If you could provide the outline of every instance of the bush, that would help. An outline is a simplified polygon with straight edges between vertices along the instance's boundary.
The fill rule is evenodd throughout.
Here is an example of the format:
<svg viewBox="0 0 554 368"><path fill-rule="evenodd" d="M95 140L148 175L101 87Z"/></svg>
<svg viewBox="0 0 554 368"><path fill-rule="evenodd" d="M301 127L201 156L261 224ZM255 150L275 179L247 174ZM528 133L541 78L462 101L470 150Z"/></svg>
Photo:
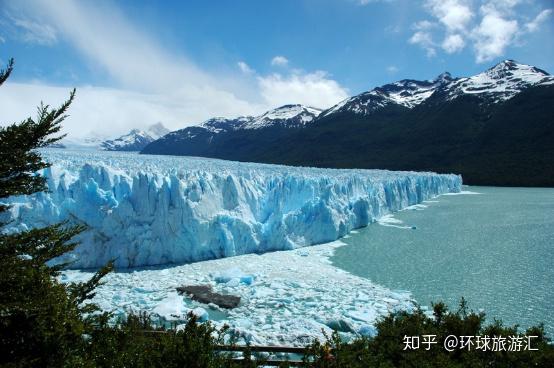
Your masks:
<svg viewBox="0 0 554 368"><path fill-rule="evenodd" d="M314 367L463 367L554 367L554 346L550 345L542 326L528 328L523 335L537 337L532 340L532 348L538 351L490 351L477 350L474 344L470 350L457 348L450 352L444 348L443 341L448 335L461 336L491 336L508 338L518 335L518 326L506 327L499 321L483 327L485 315L481 313L468 312L466 301L462 298L459 309L454 313L450 313L444 303L434 304L432 319L419 309L412 313L400 312L388 316L377 323L377 335L373 338L359 338L349 343L342 342L337 332L322 342L316 340L310 347L308 353L304 358L305 366ZM435 334L437 343L429 345L430 349L420 343L419 349L405 349L404 337L422 336Z"/></svg>

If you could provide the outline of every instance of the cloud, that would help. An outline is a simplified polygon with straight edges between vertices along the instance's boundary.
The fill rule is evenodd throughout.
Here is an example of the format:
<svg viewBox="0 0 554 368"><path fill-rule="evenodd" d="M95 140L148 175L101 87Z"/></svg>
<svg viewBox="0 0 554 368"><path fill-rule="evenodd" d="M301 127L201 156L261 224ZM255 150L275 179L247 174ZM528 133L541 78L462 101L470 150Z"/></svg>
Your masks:
<svg viewBox="0 0 554 368"><path fill-rule="evenodd" d="M444 50L449 54L455 53L460 51L464 48L465 44L465 42L462 36L458 34L451 34L446 37L441 45Z"/></svg>
<svg viewBox="0 0 554 368"><path fill-rule="evenodd" d="M143 127L160 120L171 129L177 129L203 121L214 116L224 116L255 115L283 104L284 99L289 103L307 103L327 108L345 97L345 89L323 72L290 72L286 74L258 75L244 60L236 64L244 73L221 72L225 67L211 71L200 67L186 55L177 50L161 48L160 43L138 25L132 23L110 2L88 2L73 0L57 0L54 8L49 0L32 0L26 1L4 0L11 13L16 15L18 19L36 19L39 25L51 24L56 26L50 34L79 52L90 68L103 70L111 77L109 89L99 86L77 86L77 97L71 109L71 118L64 122L65 130L74 135L87 134L89 130L118 134L136 127ZM67 96L71 87L48 84L39 82L13 83L9 80L0 90L3 107L0 111L0 124L21 120L34 111L41 99L48 98L45 102L54 105L61 103ZM283 64L286 58L280 57L277 62Z"/></svg>
<svg viewBox="0 0 554 368"><path fill-rule="evenodd" d="M286 66L288 65L289 61L286 57L278 55L272 58L271 63L272 66Z"/></svg>
<svg viewBox="0 0 554 368"><path fill-rule="evenodd" d="M387 34L398 34L402 32L402 26L398 24L394 25L390 25L386 27L385 26L384 32Z"/></svg>
<svg viewBox="0 0 554 368"><path fill-rule="evenodd" d="M514 40L519 29L517 20L510 20L504 19L500 13L491 7L482 7L481 10L484 14L479 26L474 29L472 35L475 41L474 46L476 53L476 61L479 63L489 61L504 54L505 50Z"/></svg>
<svg viewBox="0 0 554 368"><path fill-rule="evenodd" d="M435 45L432 39L432 34L427 31L416 31L409 40L409 43L421 46L424 50L425 49L428 57L432 57L436 55Z"/></svg>
<svg viewBox="0 0 554 368"><path fill-rule="evenodd" d="M237 65L241 71L245 74L252 74L255 72L248 64L243 61L239 61L237 64Z"/></svg>
<svg viewBox="0 0 554 368"><path fill-rule="evenodd" d="M436 56L439 46L432 40L442 38L441 49L448 54L460 52L469 44L473 46L476 63L486 62L503 55L510 46L524 44L524 34L538 31L539 27L552 15L552 9L544 9L530 22L527 17L529 1L515 0L426 0L424 8L434 20L422 20L414 23L413 28L414 32L408 41L412 44L417 45L424 49L428 57Z"/></svg>
<svg viewBox="0 0 554 368"><path fill-rule="evenodd" d="M447 29L449 31L463 31L473 16L473 13L468 3L463 0L428 0L426 5L433 16L437 18Z"/></svg>
<svg viewBox="0 0 554 368"><path fill-rule="evenodd" d="M328 74L322 71L305 74L293 74L288 76L284 76L280 74L274 74L258 77L259 86L263 97L267 103L277 106L294 103L299 103L315 107L324 108L330 107L348 97L348 91L342 87L335 81L330 78Z"/></svg>
<svg viewBox="0 0 554 368"><path fill-rule="evenodd" d="M546 9L542 11L533 19L533 20L525 25L526 30L529 32L536 32L539 28L547 19L551 17L553 10L551 9Z"/></svg>
<svg viewBox="0 0 554 368"><path fill-rule="evenodd" d="M364 6L372 3L383 2L391 2L395 0L356 0L356 1L359 5Z"/></svg>
<svg viewBox="0 0 554 368"><path fill-rule="evenodd" d="M423 20L418 22L417 22L411 27L417 31L425 30L429 30L437 26L433 23L427 20Z"/></svg>
<svg viewBox="0 0 554 368"><path fill-rule="evenodd" d="M48 24L37 21L24 17L16 17L8 13L7 15L13 25L17 29L18 35L24 42L37 44L47 46L51 46L57 42L57 34L54 28Z"/></svg>
<svg viewBox="0 0 554 368"><path fill-rule="evenodd" d="M386 68L387 73L392 74L396 74L399 70L399 68L393 65L391 65Z"/></svg>
<svg viewBox="0 0 554 368"><path fill-rule="evenodd" d="M201 114L200 107L196 104L188 103L182 104L169 100L158 94L148 94L125 90L87 86L77 87L76 97L69 110L70 117L63 123L63 131L74 137L82 137L92 133L102 136L113 137L127 132L132 128L144 128L157 121L162 121L165 126L176 128L183 125L182 116ZM2 123L7 124L21 121L30 116L34 117L37 107L41 100L55 107L59 105L69 97L70 88L33 83L14 83L9 80L0 89L0 99L8 108L2 111Z"/></svg>

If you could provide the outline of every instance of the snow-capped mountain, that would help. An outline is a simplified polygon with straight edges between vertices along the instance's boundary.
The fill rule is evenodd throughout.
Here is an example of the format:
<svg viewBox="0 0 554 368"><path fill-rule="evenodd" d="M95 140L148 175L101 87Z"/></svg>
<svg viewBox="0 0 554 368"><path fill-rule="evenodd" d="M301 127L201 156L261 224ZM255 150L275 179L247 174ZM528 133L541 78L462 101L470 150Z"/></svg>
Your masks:
<svg viewBox="0 0 554 368"><path fill-rule="evenodd" d="M439 88L453 81L450 73L446 72L441 74L433 80L427 81L420 81L408 79L403 80L390 84L383 85L372 90L344 100L331 108L322 113L322 117L341 112L351 112L366 115L378 110L383 107L393 104L411 108L423 102L435 92Z"/></svg>
<svg viewBox="0 0 554 368"><path fill-rule="evenodd" d="M508 100L520 92L532 86L539 85L545 85L554 83L554 78L544 71L532 66L518 63L512 60L505 60L489 69L472 77L462 78L454 78L447 72L440 74L436 79L423 81L413 80L403 80L390 84L384 85L345 100L325 111L321 115L322 117L337 113L348 112L358 114L367 115L379 110L385 106L396 105L412 108L424 102L436 92L444 94L447 100L452 100L465 94L477 95L489 102L493 103Z"/></svg>
<svg viewBox="0 0 554 368"><path fill-rule="evenodd" d="M321 110L299 104L293 105L285 105L275 109L268 111L261 115L255 117L249 116L243 116L233 119L229 119L220 117L210 119L198 125L198 126L206 129L214 133L218 133L224 131L244 129L258 129L272 126L291 127L297 127L305 125L315 119L321 112Z"/></svg>
<svg viewBox="0 0 554 368"><path fill-rule="evenodd" d="M100 143L100 148L104 150L115 151L141 151L145 146L168 133L170 133L168 129L164 127L162 123L156 123L145 130L133 129L129 133L112 140L106 140Z"/></svg>
<svg viewBox="0 0 554 368"><path fill-rule="evenodd" d="M243 116L232 119L219 117L210 119L200 124L172 132L145 147L142 153L162 152L166 154L211 155L210 148L219 146L224 141L246 140L251 142L243 142L242 146L253 144L262 144L267 140L271 140L292 129L302 128L315 121L322 111L312 107L297 104L295 105L285 105L255 117L249 116ZM241 147L227 147L236 151ZM267 130L272 131L265 136Z"/></svg>
<svg viewBox="0 0 554 368"><path fill-rule="evenodd" d="M554 169L549 158L554 156L554 78L545 71L535 67L510 60L506 60L472 77L454 78L448 73L442 73L436 79L422 81L407 79L384 85L350 98L320 113L298 105L285 106L257 117L244 117L236 119L212 119L200 125L172 133L148 145L141 153L199 156L244 161L341 168L378 168L400 170L426 170L461 173L468 184L535 186L554 186ZM278 128L291 126L297 129Z"/></svg>
<svg viewBox="0 0 554 368"><path fill-rule="evenodd" d="M498 102L507 100L513 97L522 91L532 86L554 84L554 77L543 70L529 65L518 63L512 60L506 60L483 72L471 77L456 79L444 87L449 99L453 99L463 94L467 94L480 95L489 99L493 102Z"/></svg>
<svg viewBox="0 0 554 368"><path fill-rule="evenodd" d="M261 115L250 120L244 125L244 129L258 129L277 125L286 128L299 127L303 126L313 121L321 112L321 110L316 108L306 106L299 104L293 105L285 105L273 110L271 110Z"/></svg>

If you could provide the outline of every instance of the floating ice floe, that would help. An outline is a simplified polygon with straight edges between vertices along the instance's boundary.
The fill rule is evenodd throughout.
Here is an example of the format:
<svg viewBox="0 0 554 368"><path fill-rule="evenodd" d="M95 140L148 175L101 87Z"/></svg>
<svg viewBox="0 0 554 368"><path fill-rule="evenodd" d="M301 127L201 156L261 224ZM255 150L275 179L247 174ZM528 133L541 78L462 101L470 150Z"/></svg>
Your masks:
<svg viewBox="0 0 554 368"><path fill-rule="evenodd" d="M322 330L330 334L334 328L346 339L358 336L372 336L376 333L375 322L390 312L402 310L412 311L416 304L408 291L393 291L334 267L328 259L336 247L344 245L340 240L330 243L297 250L272 252L260 255L251 254L159 269L140 269L111 273L105 277L106 283L99 287L93 301L103 309L123 316L130 311L145 311L165 321L184 325L188 313L192 312L202 321L209 320L217 326L229 325L231 332L238 336L240 343L302 346L317 338L323 338ZM177 293L176 288L184 284L210 284L217 293L236 295L242 297L239 306L229 310L223 310L214 305L201 304ZM92 276L92 271L66 270L61 278L64 282L83 281ZM256 275L251 284L215 281L221 274L242 275Z"/></svg>

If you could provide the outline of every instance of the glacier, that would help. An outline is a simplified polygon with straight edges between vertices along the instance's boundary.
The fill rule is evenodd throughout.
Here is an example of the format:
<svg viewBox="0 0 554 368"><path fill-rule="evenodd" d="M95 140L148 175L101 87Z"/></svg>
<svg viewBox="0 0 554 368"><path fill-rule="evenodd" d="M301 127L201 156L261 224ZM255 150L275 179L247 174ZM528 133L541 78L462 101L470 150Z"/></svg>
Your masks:
<svg viewBox="0 0 554 368"><path fill-rule="evenodd" d="M7 202L12 206L3 221L11 221L5 231L13 231L65 221L87 224L88 229L79 236L80 246L63 257L63 261L72 261L70 268L96 268L113 259L119 268L185 263L255 253L292 249L333 241L386 215L444 193L461 192L462 180L460 175L425 172L397 172L382 170L322 169L236 162L200 158L145 155L123 152L104 152L45 149L41 155L54 165L40 172L46 177L49 192L9 198Z"/></svg>

